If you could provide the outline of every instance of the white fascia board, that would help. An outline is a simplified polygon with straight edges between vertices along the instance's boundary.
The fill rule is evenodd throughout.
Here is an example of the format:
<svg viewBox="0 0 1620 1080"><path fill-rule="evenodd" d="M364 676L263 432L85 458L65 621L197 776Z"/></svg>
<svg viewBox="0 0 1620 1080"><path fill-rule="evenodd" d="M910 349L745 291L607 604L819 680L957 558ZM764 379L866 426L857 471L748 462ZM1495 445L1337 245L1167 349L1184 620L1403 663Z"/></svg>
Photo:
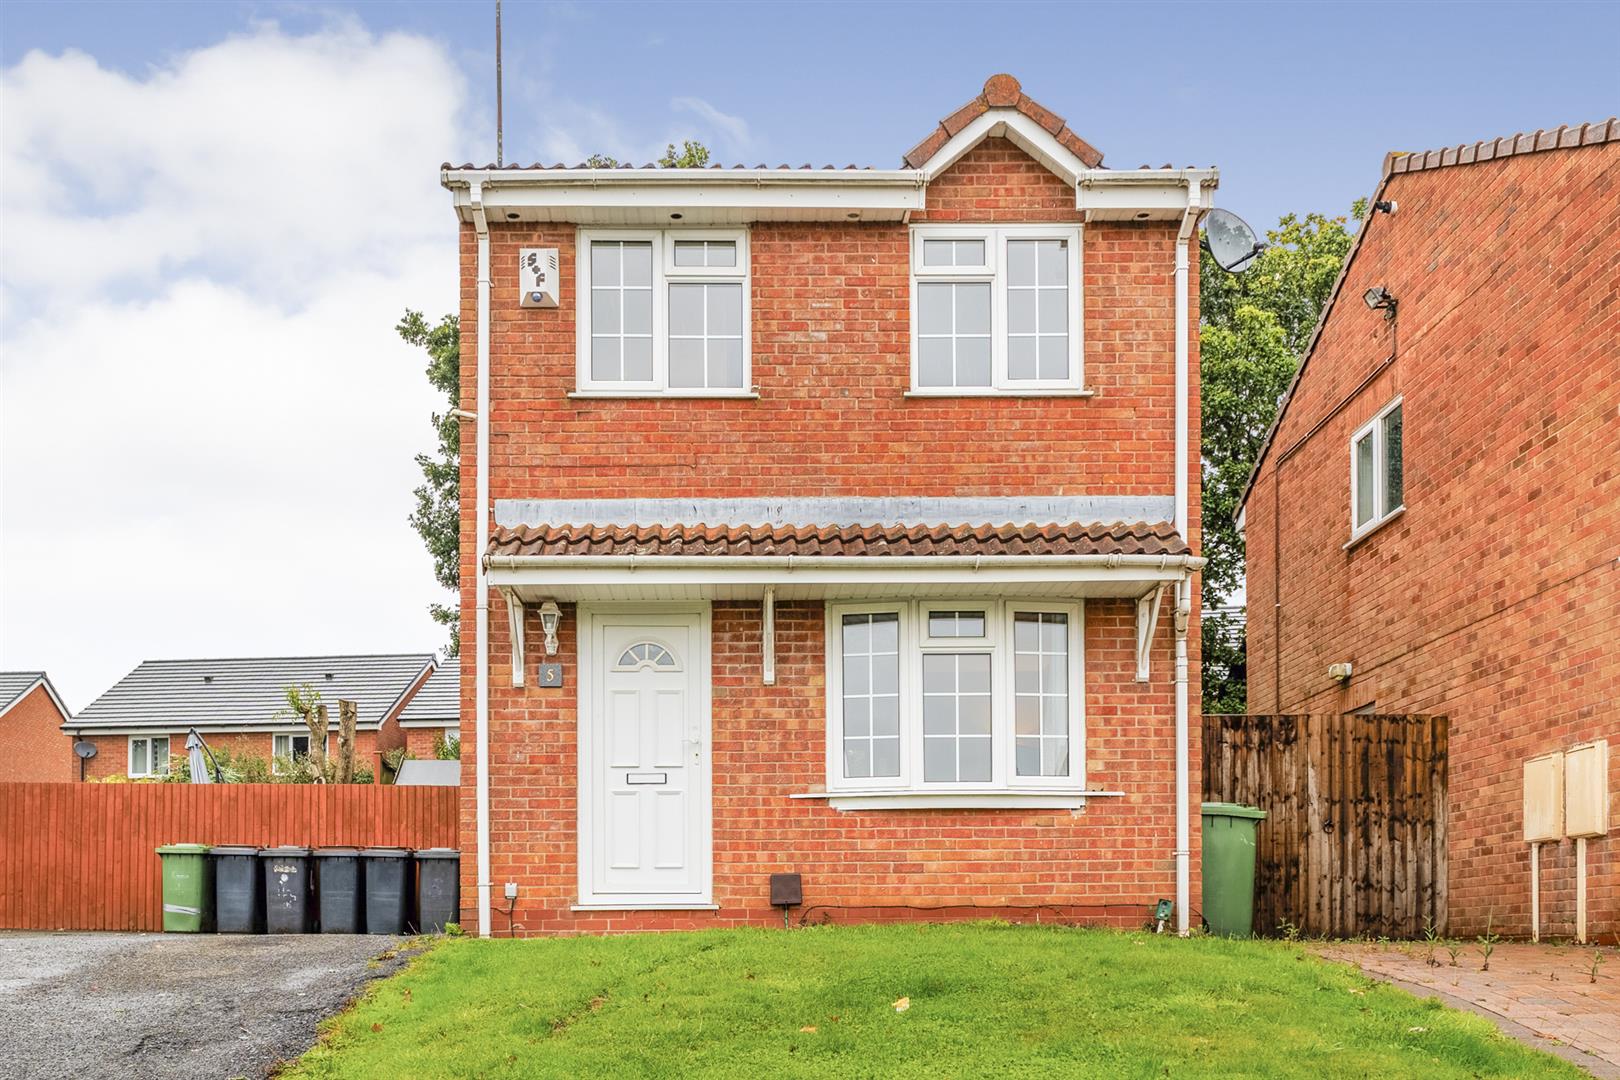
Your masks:
<svg viewBox="0 0 1620 1080"><path fill-rule="evenodd" d="M1189 189L1200 190L1202 210L1214 206L1210 192L1218 185L1218 170L1205 168L1179 169L1091 170L1076 183L1076 208L1085 213L1088 220L1172 220L1181 218L1189 206Z"/></svg>
<svg viewBox="0 0 1620 1080"><path fill-rule="evenodd" d="M405 729L459 729L460 725L459 718L440 718L436 719L407 721L401 720L399 726Z"/></svg>
<svg viewBox="0 0 1620 1080"><path fill-rule="evenodd" d="M1013 108L993 108L977 117L948 140L928 162L925 177L930 180L947 170L957 161L986 138L1005 137L1071 185L1092 170L1071 151L1031 118Z"/></svg>
<svg viewBox="0 0 1620 1080"><path fill-rule="evenodd" d="M672 170L537 170L531 173L493 170L445 170L442 185L451 190L456 209L465 216L470 210L475 185L480 191L486 213L530 215L540 211L568 219L595 211L660 211L664 212L787 211L802 215L867 213L898 217L926 206L922 173L915 171L850 171L726 170L697 176Z"/></svg>

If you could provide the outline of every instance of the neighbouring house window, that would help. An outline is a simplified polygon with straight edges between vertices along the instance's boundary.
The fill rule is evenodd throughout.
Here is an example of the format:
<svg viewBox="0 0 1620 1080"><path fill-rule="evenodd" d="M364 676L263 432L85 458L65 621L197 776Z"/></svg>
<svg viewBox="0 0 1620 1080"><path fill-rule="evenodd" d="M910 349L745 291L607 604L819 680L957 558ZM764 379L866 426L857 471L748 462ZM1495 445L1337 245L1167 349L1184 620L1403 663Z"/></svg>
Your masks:
<svg viewBox="0 0 1620 1080"><path fill-rule="evenodd" d="M686 395L733 394L748 391L750 371L747 233L743 231L674 230L656 231L580 230L577 297L578 388L582 391Z"/></svg>
<svg viewBox="0 0 1620 1080"><path fill-rule="evenodd" d="M273 758L272 767L275 772L281 772L280 763L283 759L290 762L309 757L311 742L309 734L274 734L273 739Z"/></svg>
<svg viewBox="0 0 1620 1080"><path fill-rule="evenodd" d="M1081 783L1080 606L997 600L964 605L915 602L829 606L829 790L987 791L1055 788L1077 790Z"/></svg>
<svg viewBox="0 0 1620 1080"><path fill-rule="evenodd" d="M167 776L170 770L170 739L166 735L152 737L131 737L129 741L129 761L128 776L135 777Z"/></svg>
<svg viewBox="0 0 1620 1080"><path fill-rule="evenodd" d="M946 394L1078 390L1081 386L1079 267L1080 230L1075 226L1011 226L998 228L959 226L918 226L913 232L913 392Z"/></svg>
<svg viewBox="0 0 1620 1080"><path fill-rule="evenodd" d="M1375 418L1355 432L1351 440L1352 539L1368 531L1404 508L1402 401L1397 399L1382 410Z"/></svg>

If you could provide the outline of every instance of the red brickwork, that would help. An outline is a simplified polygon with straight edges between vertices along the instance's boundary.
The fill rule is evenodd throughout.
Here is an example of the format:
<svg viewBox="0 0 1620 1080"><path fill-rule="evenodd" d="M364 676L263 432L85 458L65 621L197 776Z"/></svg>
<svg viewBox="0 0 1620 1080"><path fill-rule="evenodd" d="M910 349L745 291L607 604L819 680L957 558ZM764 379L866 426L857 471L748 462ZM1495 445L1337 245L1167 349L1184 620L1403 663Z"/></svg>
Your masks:
<svg viewBox="0 0 1620 1080"><path fill-rule="evenodd" d="M1398 201L1396 214L1375 216L1247 503L1249 706L1255 712L1336 712L1374 703L1380 713L1442 713L1450 716L1450 913L1452 933L1474 934L1490 915L1504 934L1529 933L1529 861L1521 830L1522 761L1597 736L1612 741L1611 796L1620 787L1620 383L1620 143L1394 176L1381 197ZM1405 512L1348 549L1350 434L1399 394L1403 398ZM1620 838L1590 843L1589 929L1620 933ZM1543 933L1568 935L1574 919L1573 843L1543 849ZM1362 305L1361 294L1382 284L1400 301L1394 325ZM1325 672L1336 661L1355 664L1348 687L1336 688ZM1394 352L1397 358L1368 384L1356 388Z"/></svg>
<svg viewBox="0 0 1620 1080"><path fill-rule="evenodd" d="M753 372L759 400L574 399L574 226L491 223L491 482L493 498L819 496L1168 495L1174 488L1174 224L1105 223L1087 227L1083 236L1084 378L1096 397L909 398L909 236L904 224L757 224L751 228ZM1170 619L1163 620L1149 685L1134 682L1134 612L1124 601L1086 605L1087 782L1129 793L1125 799L1095 799L1082 811L833 811L818 801L787 798L825 783L826 712L821 604L778 605L778 685L760 685L758 603L715 605L713 627L714 912L576 913L576 615L565 605L560 634L564 689L511 688L506 610L498 595L490 603L493 931L506 932L502 883L521 887L512 921L528 933L780 922L766 902L766 874L797 869L817 918L949 917L973 913L1143 924L1153 901L1173 895L1173 711ZM986 141L930 187L928 221L1076 221L1073 190L1003 140ZM473 723L475 501L467 498L462 514L463 714L465 718L463 902L475 926ZM564 288L559 309L521 309L513 300L519 247L558 247ZM476 237L467 226L461 239L463 406L475 405ZM1192 790L1197 793L1197 624L1192 627ZM463 425L462 490L475 491L474 425ZM1197 459L1190 462L1193 548L1197 548ZM531 608L527 634L532 662L540 626ZM1193 899L1197 901L1197 820L1193 824ZM1196 378L1190 438L1198 445Z"/></svg>
<svg viewBox="0 0 1620 1080"><path fill-rule="evenodd" d="M30 691L0 718L0 782L68 782L76 779L77 763L72 750L72 739L63 733L61 725L66 719L42 683Z"/></svg>

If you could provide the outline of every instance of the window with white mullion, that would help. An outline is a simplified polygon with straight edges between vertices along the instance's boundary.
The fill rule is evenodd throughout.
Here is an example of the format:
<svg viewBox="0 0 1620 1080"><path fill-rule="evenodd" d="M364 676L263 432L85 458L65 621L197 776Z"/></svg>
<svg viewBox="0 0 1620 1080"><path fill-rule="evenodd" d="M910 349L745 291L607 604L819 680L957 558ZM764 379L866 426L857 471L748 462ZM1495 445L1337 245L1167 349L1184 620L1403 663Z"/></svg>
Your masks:
<svg viewBox="0 0 1620 1080"><path fill-rule="evenodd" d="M922 655L923 777L924 783L991 783L993 758L991 653L985 652L926 652Z"/></svg>
<svg viewBox="0 0 1620 1080"><path fill-rule="evenodd" d="M841 624L841 712L843 776L851 780L898 778L901 774L901 745L899 685L900 673L899 612L844 614Z"/></svg>
<svg viewBox="0 0 1620 1080"><path fill-rule="evenodd" d="M168 775L170 768L170 739L166 736L142 736L129 738L128 776L133 777L155 777Z"/></svg>
<svg viewBox="0 0 1620 1080"><path fill-rule="evenodd" d="M1060 239L1007 239L1007 336L1006 377L1010 382L1035 381L1059 384L1069 378L1069 346L1068 261L1067 242Z"/></svg>
<svg viewBox="0 0 1620 1080"><path fill-rule="evenodd" d="M990 281L930 281L918 283L918 330L917 383L923 387L991 387L992 381L991 299L993 286Z"/></svg>
<svg viewBox="0 0 1620 1080"><path fill-rule="evenodd" d="M740 388L743 382L742 285L735 283L699 282L672 282L669 286L669 387L683 389L706 388Z"/></svg>
<svg viewBox="0 0 1620 1080"><path fill-rule="evenodd" d="M590 378L595 382L615 384L652 384L654 380L653 334L653 244L648 241L594 239L590 241Z"/></svg>
<svg viewBox="0 0 1620 1080"><path fill-rule="evenodd" d="M1013 618L1015 774L1020 777L1064 777L1070 775L1071 750L1069 648L1069 621L1066 612L1014 611Z"/></svg>

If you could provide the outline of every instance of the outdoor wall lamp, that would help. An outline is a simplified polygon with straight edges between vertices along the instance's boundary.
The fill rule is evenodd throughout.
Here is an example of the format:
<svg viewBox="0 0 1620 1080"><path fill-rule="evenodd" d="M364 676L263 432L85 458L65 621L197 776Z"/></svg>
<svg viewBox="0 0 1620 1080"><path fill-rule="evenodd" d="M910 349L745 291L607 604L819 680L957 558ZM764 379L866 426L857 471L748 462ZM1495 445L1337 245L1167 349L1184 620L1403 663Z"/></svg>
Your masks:
<svg viewBox="0 0 1620 1080"><path fill-rule="evenodd" d="M558 640L557 636L561 613L557 604L552 601L546 601L540 608L539 615L544 636L545 655L550 656L555 655L558 649Z"/></svg>
<svg viewBox="0 0 1620 1080"><path fill-rule="evenodd" d="M1396 314L1398 302L1385 286L1380 285L1368 289L1364 294L1363 298L1366 305L1370 310L1384 310L1386 320L1393 319Z"/></svg>

